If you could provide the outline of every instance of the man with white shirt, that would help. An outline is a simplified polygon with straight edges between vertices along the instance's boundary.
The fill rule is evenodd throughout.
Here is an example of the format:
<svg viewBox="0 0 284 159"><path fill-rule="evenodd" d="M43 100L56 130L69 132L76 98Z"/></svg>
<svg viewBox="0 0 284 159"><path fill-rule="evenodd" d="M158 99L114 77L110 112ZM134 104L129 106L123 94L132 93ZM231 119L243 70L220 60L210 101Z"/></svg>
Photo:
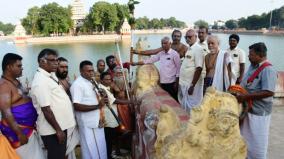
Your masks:
<svg viewBox="0 0 284 159"><path fill-rule="evenodd" d="M39 68L38 68L31 85L31 95L33 103L36 109L38 114L37 125L37 129L47 150L47 155L48 159L64 159L65 157L67 139L66 141L67 129L75 126L75 120L73 112L73 107L69 97L68 96L55 74L58 66L58 59L57 61L58 54L55 50L49 49L44 49L39 53L38 58Z"/></svg>
<svg viewBox="0 0 284 159"><path fill-rule="evenodd" d="M185 37L186 41L189 45L188 51L186 52L184 61L183 62L181 66L179 83L178 96L179 102L182 106L187 112L190 112L191 108L199 105L202 99L203 95L203 81L204 75L202 78L202 68L203 70L205 52L202 47L198 44L196 32L192 29L191 29L186 32L186 33Z"/></svg>
<svg viewBox="0 0 284 159"><path fill-rule="evenodd" d="M208 53L210 52L208 48L207 41L208 32L208 28L204 26L200 26L198 32L198 39L199 39L198 43L204 50L204 52L205 50L207 54Z"/></svg>
<svg viewBox="0 0 284 159"><path fill-rule="evenodd" d="M236 34L231 34L229 37L229 43L230 47L227 50L227 51L230 55L233 61L231 66L232 72L232 82L231 80L232 85L236 84L240 84L242 80L244 74L245 66L245 52L237 46L239 42L240 39L238 35Z"/></svg>
<svg viewBox="0 0 284 159"><path fill-rule="evenodd" d="M99 95L97 91L94 87L91 81L94 76L94 68L92 62L86 60L80 63L80 75L73 83L70 89L75 110L77 122L79 127L82 159L107 159L107 154L105 137L104 128L102 128L103 115L103 111L101 108L105 105L103 96L100 100Z"/></svg>

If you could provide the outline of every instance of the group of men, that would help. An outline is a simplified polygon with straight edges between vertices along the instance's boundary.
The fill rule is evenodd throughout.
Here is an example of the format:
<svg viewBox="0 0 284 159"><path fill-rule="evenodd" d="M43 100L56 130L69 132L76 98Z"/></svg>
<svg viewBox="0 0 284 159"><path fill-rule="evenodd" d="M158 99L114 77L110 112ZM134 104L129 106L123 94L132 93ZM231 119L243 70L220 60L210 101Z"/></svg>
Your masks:
<svg viewBox="0 0 284 159"><path fill-rule="evenodd" d="M18 79L22 74L22 56L12 53L8 53L3 57L2 66L3 74L0 80L0 106L2 117L0 124L0 128L1 132L8 140L18 156L23 159L76 159L74 151L79 142L81 146L81 154L83 159L110 159L114 144L113 140L116 139L118 133L116 129L121 123L115 119L118 115L117 104L127 106L133 102L126 99L121 94L125 93L124 87L120 88L113 83L113 78L116 78L118 84L124 79L120 76L116 76L116 72L121 72L121 68L117 67L115 57L111 55L106 58L106 62L109 68L105 72L105 61L101 59L97 61L97 70L95 70L92 62L87 60L81 62L79 68L80 74L71 85L68 75L68 60L59 56L56 50L50 49L43 49L39 54L37 59L39 67L37 69L32 82L30 88L24 88Z"/></svg>
<svg viewBox="0 0 284 159"><path fill-rule="evenodd" d="M24 88L17 78L22 75L22 57L16 54L8 53L4 56L2 63L3 74L0 80L0 106L2 117L0 124L1 133L6 137L19 156L24 159L39 159L43 158L54 159L75 158L74 150L80 139L82 159L111 158L113 141L117 133L116 129L120 123L115 117L118 113L117 104L128 105L133 102L125 98L125 82L121 75L122 68L118 67L114 56L108 56L105 61L101 59L97 61L97 70L95 70L92 62L87 60L81 62L79 68L80 76L71 84L68 78L68 61L62 57L58 57L58 53L52 49L43 49L39 54L37 59L39 66L35 74L30 88ZM241 132L248 144L248 158L266 158L271 109L276 80L276 73L267 59L267 49L264 43L256 43L250 46L248 56L251 64L245 74L245 52L237 46L240 39L236 34L229 35L229 49L221 50L219 46L220 42L217 36L209 35L207 27L200 27L197 34L193 29L188 30L184 37L188 45L181 44L182 33L178 30L174 30L172 34L173 43L167 36L161 40L161 48L139 52L133 50L135 54L154 55L143 61L130 63L134 65L150 64L159 61L160 86L172 96L188 112L199 105L208 87L213 86L220 91L227 91L230 85L240 84L249 93L235 95L239 102L253 100L253 105L241 126ZM105 64L109 66L105 72Z"/></svg>
<svg viewBox="0 0 284 159"><path fill-rule="evenodd" d="M136 65L151 64L159 61L160 87L168 92L170 96L177 100L188 113L192 108L200 105L207 88L211 86L220 91L226 92L231 85L240 85L249 93L245 94L237 94L236 97L241 104L249 100L253 101L252 109L250 109L241 127L241 132L247 143L248 147L248 159L261 159L266 158L268 143L268 136L273 96L275 89L277 75L271 64L267 61L267 49L265 44L261 42L253 44L249 47L248 57L251 64L245 74L245 63L246 55L244 51L237 46L241 38L236 34L229 35L229 48L222 50L220 48L220 42L217 36L213 35L208 35L208 29L205 27L200 27L197 34L194 29L189 29L184 36L186 42L189 46L186 46L180 42L182 34L179 30L174 30L172 34L172 43L169 37L162 38L161 43L162 47L154 50L138 51L134 50L132 53L146 55L155 55L145 60L131 63L135 66Z"/></svg>

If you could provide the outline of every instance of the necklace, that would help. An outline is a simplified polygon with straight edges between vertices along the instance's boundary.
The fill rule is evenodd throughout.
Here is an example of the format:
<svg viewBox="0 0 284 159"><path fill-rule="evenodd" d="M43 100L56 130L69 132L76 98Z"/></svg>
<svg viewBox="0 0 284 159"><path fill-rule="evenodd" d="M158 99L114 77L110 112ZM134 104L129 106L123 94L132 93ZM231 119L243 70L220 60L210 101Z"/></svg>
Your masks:
<svg viewBox="0 0 284 159"><path fill-rule="evenodd" d="M20 96L23 96L25 93L25 95L29 93L27 92L25 92L20 82L16 79L15 79L17 83L16 85L13 81L2 75L1 78L2 78L9 82L17 89Z"/></svg>
<svg viewBox="0 0 284 159"><path fill-rule="evenodd" d="M19 81L16 79L16 82L19 84L16 85L13 81L2 75L1 78L2 78L9 82L18 89L20 86L21 85Z"/></svg>

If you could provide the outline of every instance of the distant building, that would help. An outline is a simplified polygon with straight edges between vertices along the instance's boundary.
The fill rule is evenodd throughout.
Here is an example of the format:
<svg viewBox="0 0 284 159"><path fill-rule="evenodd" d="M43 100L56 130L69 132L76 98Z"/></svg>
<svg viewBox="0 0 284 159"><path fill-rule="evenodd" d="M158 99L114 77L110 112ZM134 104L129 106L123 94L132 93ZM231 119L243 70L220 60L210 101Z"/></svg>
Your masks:
<svg viewBox="0 0 284 159"><path fill-rule="evenodd" d="M22 37L26 36L26 31L23 26L22 26L20 22L16 25L14 32L11 34L14 35L16 37Z"/></svg>
<svg viewBox="0 0 284 159"><path fill-rule="evenodd" d="M120 31L122 35L130 35L131 33L131 27L128 22L126 18L125 19L121 27Z"/></svg>
<svg viewBox="0 0 284 159"><path fill-rule="evenodd" d="M215 25L218 29L226 27L225 26L225 22L221 20L218 20L214 22L214 27Z"/></svg>
<svg viewBox="0 0 284 159"><path fill-rule="evenodd" d="M71 19L73 20L74 24L74 26L75 28L80 27L84 24L84 20L86 16L86 14L84 10L84 3L80 0L74 0L71 4L72 9L71 12L72 10L72 15Z"/></svg>

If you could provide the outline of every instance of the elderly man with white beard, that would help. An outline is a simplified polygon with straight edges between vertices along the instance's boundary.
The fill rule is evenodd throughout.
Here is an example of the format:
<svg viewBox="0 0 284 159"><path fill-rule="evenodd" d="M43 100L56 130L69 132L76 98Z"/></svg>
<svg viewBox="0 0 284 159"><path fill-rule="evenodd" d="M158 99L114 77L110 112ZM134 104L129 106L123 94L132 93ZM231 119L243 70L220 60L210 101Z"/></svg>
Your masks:
<svg viewBox="0 0 284 159"><path fill-rule="evenodd" d="M217 90L222 91L226 91L231 84L231 64L232 60L229 53L220 50L219 46L220 42L217 36L210 35L207 40L208 46L209 51L210 49L210 53L205 56L205 60L206 74L204 81L204 93L209 86L214 86Z"/></svg>

